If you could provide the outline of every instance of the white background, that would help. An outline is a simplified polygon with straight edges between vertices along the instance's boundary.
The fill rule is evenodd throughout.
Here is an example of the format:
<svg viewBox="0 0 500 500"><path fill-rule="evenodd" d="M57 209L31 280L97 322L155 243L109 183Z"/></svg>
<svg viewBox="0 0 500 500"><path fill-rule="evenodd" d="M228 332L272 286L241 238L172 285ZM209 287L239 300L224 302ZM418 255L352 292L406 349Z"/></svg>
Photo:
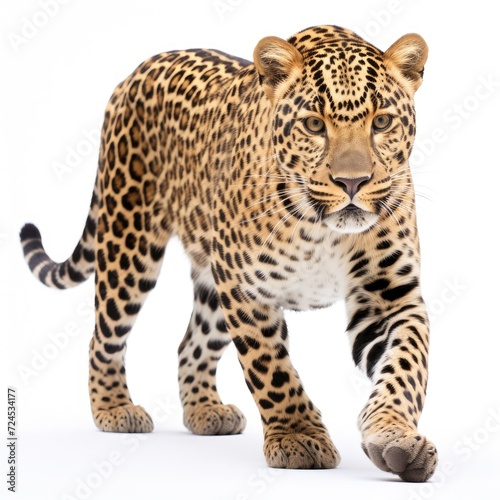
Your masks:
<svg viewBox="0 0 500 500"><path fill-rule="evenodd" d="M0 421L6 421L6 391L8 384L18 389L18 499L65 499L164 498L234 500L278 498L471 499L499 498L500 438L498 249L495 234L498 230L500 72L498 16L490 0L462 1L392 0L363 1L177 0L50 0L44 15L43 0L27 0L1 3L0 148L0 286L2 394ZM68 258L80 236L90 200L97 161L96 132L100 127L106 102L116 85L147 57L166 50L199 47L216 48L250 59L258 39L269 34L285 37L314 24L335 24L351 28L383 50L406 32L420 32L431 48L423 86L417 93L418 133L412 162L416 187L423 262L422 288L433 318L429 390L420 429L438 445L441 461L433 481L424 485L406 484L376 469L362 453L355 419L371 389L354 367L345 335L345 317L342 303L326 311L289 315L292 357L310 396L319 407L344 460L335 471L271 471L265 467L259 414L246 388L232 346L221 362L218 385L225 401L237 404L248 416L248 428L242 436L203 438L190 435L183 427L177 391L177 349L190 316L191 296L188 262L175 240L169 246L160 282L144 307L130 340L127 361L129 384L135 402L144 405L156 418L156 431L146 437L99 433L92 422L87 392L87 352L92 330L93 279L78 288L63 292L47 289L34 280L22 258L17 234L27 220L39 225L47 251L56 261ZM6 493L6 447L2 443L0 497ZM71 169L57 175L57 164Z"/></svg>

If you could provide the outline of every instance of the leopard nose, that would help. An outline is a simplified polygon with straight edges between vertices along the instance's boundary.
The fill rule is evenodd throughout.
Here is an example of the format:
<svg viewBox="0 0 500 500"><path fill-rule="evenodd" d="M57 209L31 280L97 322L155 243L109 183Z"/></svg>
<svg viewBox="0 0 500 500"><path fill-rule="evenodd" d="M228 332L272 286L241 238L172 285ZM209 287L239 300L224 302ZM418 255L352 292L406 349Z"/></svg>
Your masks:
<svg viewBox="0 0 500 500"><path fill-rule="evenodd" d="M352 200L362 186L371 180L371 176L366 176L354 178L349 178L335 177L331 176L332 182L343 189L346 194L347 194Z"/></svg>

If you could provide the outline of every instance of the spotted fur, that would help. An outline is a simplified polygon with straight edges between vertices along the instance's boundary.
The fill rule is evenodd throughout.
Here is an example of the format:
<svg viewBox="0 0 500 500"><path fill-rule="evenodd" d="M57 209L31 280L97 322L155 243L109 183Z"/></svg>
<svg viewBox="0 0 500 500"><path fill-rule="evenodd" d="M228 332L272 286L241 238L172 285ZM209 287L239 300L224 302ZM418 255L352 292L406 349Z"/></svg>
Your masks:
<svg viewBox="0 0 500 500"><path fill-rule="evenodd" d="M340 459L316 407L308 397L290 359L284 309L306 310L328 306L338 299L345 299L349 318L348 331L355 363L373 382L373 391L359 417L363 450L378 467L409 481L425 481L432 475L438 458L433 444L417 431L427 383L428 320L419 285L419 250L409 158L415 134L414 94L421 82L428 47L419 35L405 35L383 53L348 30L329 25L306 29L286 41L270 36L256 46L253 64L214 50L191 50L163 53L146 61L116 89L105 112L96 185L84 234L71 257L61 265L52 261L43 250L39 231L31 224L24 226L21 237L27 262L35 275L46 285L63 289L78 284L96 272L96 324L90 347L90 396L94 420L101 430L119 432L151 432L154 423L143 407L133 405L126 383L124 359L127 339L147 295L155 286L168 239L177 234L191 260L194 289L194 309L179 351L179 383L186 427L196 434L231 434L243 432L246 419L237 407L223 404L216 389L216 364L230 341L235 343L247 385L260 411L264 430L264 451L268 466L291 468L335 468Z"/></svg>

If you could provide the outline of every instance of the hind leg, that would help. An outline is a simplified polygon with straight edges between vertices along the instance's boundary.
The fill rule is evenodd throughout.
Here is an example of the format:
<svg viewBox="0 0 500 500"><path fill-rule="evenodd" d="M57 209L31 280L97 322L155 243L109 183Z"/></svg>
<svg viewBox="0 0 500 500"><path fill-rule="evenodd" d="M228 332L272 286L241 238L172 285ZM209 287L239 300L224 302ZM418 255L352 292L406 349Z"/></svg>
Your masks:
<svg viewBox="0 0 500 500"><path fill-rule="evenodd" d="M140 224L141 219L147 220L147 215L136 212L133 218L135 227L129 233L121 229L124 225L124 217L121 213L115 220L108 215L102 215L98 230L96 276L96 323L93 337L90 344L90 363L89 388L93 418L98 428L104 431L117 432L152 432L153 423L150 417L142 407L133 405L127 385L125 363L126 342L136 318L150 290L154 288L159 271L167 239L166 235L160 236L154 231Z"/></svg>
<svg viewBox="0 0 500 500"><path fill-rule="evenodd" d="M192 433L204 435L215 435L238 434L244 430L246 423L246 419L239 409L233 405L224 405L219 396L216 385L216 374L217 364L227 346L231 341L219 303L217 292L210 285L195 283L193 312L184 338L179 348L179 376L180 394L184 412L184 424Z"/></svg>

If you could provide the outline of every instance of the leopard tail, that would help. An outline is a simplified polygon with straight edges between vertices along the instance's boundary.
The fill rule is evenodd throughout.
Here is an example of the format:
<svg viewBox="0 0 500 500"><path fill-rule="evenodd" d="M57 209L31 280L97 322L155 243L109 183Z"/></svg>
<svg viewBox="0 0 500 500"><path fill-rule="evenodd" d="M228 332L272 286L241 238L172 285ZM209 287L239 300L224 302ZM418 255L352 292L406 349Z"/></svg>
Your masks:
<svg viewBox="0 0 500 500"><path fill-rule="evenodd" d="M37 279L48 287L62 289L73 287L83 282L95 271L95 241L97 221L98 199L96 190L94 190L90 209L83 233L73 253L65 262L59 263L53 261L47 254L43 246L40 232L36 226L30 223L26 224L20 232L20 237L25 259L30 269Z"/></svg>

